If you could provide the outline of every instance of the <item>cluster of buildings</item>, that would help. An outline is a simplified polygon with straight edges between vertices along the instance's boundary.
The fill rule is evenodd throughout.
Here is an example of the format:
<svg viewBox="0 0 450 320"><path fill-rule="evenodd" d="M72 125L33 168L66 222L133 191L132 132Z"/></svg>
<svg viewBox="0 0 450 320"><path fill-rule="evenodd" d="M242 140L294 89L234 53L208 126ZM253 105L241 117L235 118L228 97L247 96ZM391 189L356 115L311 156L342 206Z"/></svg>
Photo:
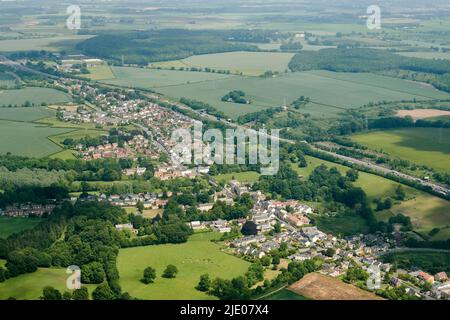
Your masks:
<svg viewBox="0 0 450 320"><path fill-rule="evenodd" d="M200 175L209 173L209 167L205 166L199 166L191 169L179 166L175 166L166 164L166 165L160 167L155 170L154 177L160 180L165 181L183 177L184 178L188 178L192 179Z"/></svg>
<svg viewBox="0 0 450 320"><path fill-rule="evenodd" d="M51 214L57 205L51 204L44 204L46 205L38 204L33 204L29 203L27 204L18 204L7 206L4 210L0 209L0 215L10 217L41 217L45 214Z"/></svg>
<svg viewBox="0 0 450 320"><path fill-rule="evenodd" d="M148 193L141 193L137 194L117 195L112 195L108 196L102 193L99 197L99 201L106 201L116 206L123 207L130 207L137 206L139 202L143 204L144 209L156 209L163 208L167 204L168 200L163 198L162 200L163 194ZM167 197L172 196L171 192L167 192Z"/></svg>

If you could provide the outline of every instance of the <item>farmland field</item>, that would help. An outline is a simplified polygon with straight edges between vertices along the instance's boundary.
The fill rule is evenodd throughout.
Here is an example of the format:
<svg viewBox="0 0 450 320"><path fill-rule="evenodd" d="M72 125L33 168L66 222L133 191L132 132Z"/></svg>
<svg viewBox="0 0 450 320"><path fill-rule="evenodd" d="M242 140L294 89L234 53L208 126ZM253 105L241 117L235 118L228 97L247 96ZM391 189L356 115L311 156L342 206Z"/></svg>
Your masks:
<svg viewBox="0 0 450 320"><path fill-rule="evenodd" d="M93 36L87 35L66 35L64 36L50 37L46 37L27 39L0 40L0 52L24 51L33 50L39 50L58 51L59 43L63 43L69 41L75 43L89 38Z"/></svg>
<svg viewBox="0 0 450 320"><path fill-rule="evenodd" d="M66 102L70 102L71 100L69 96L63 92L53 89L49 88L33 87L27 87L22 89L0 90L0 103L2 106L15 105L23 105L27 100L31 103L38 104L45 103L50 104Z"/></svg>
<svg viewBox="0 0 450 320"><path fill-rule="evenodd" d="M420 100L427 100L431 98L449 98L450 94L438 91L428 86L399 79L369 74L343 73L336 73L324 71L309 71L303 72L283 74L275 78L235 77L218 81L207 81L196 83L177 85L161 88L155 88L155 90L174 98L186 97L206 102L234 118L240 115L261 110L265 108L283 105L285 103L290 103L302 95L310 97L312 102L300 111L307 112L316 117L334 117L345 109L357 107L369 103L383 100L390 101L415 99ZM247 105L238 104L220 101L227 92L237 89L244 91L252 103Z"/></svg>
<svg viewBox="0 0 450 320"><path fill-rule="evenodd" d="M49 139L53 142L59 145L61 145L65 139L70 138L77 140L82 138L85 137L96 137L107 134L107 132L102 130L97 130L84 129L80 130L73 130L69 132L50 136Z"/></svg>
<svg viewBox="0 0 450 320"><path fill-rule="evenodd" d="M233 73L243 73L244 75L255 76L260 75L269 70L274 71L283 72L288 68L288 64L294 54L292 53L268 52L229 52L227 53L223 53L200 55L193 56L180 60L154 63L153 66L158 67L158 66L166 68L175 67L189 67L206 68L206 67L217 70L229 70Z"/></svg>
<svg viewBox="0 0 450 320"><path fill-rule="evenodd" d="M122 67L112 67L112 70L115 75L116 79L103 80L102 82L115 85L148 89L192 83L202 82L214 80L219 80L231 78L235 78L236 76L212 73L202 72L175 71L169 70L161 70L144 68Z"/></svg>
<svg viewBox="0 0 450 320"><path fill-rule="evenodd" d="M311 273L306 275L300 280L291 285L288 289L303 296L316 300L383 300L374 294L358 288L350 284L345 283L338 279L317 273Z"/></svg>
<svg viewBox="0 0 450 320"><path fill-rule="evenodd" d="M44 107L13 107L15 108L0 107L0 119L4 120L19 121L33 121L54 115L55 113L54 111Z"/></svg>
<svg viewBox="0 0 450 320"><path fill-rule="evenodd" d="M450 111L433 109L415 109L413 110L399 110L396 115L400 117L411 116L414 120L430 118L431 119L441 119L441 118L445 119L445 117L450 117Z"/></svg>
<svg viewBox="0 0 450 320"><path fill-rule="evenodd" d="M28 229L30 229L37 225L41 221L40 219L26 218L1 217L0 218L0 238L6 238L12 234Z"/></svg>
<svg viewBox="0 0 450 320"><path fill-rule="evenodd" d="M66 287L66 280L68 276L65 269L55 268L41 268L36 271L37 272L24 274L7 280L0 284L0 300L5 300L11 297L13 297L19 300L38 300L42 293L42 289L46 286L52 286L62 292L69 291ZM91 293L96 286L94 285L85 285Z"/></svg>
<svg viewBox="0 0 450 320"><path fill-rule="evenodd" d="M249 264L240 259L221 252L217 244L210 242L211 239L218 238L221 234L211 233L199 233L190 237L187 243L179 244L158 245L124 249L120 250L117 263L120 276L120 283L124 291L128 291L133 296L143 299L211 299L215 298L195 289L201 274L209 273L211 278L219 277L227 279L242 275L246 272ZM147 285L140 282L144 269L149 266L156 269L157 277L154 283ZM173 264L180 270L175 279L165 279L160 276L168 264Z"/></svg>
<svg viewBox="0 0 450 320"><path fill-rule="evenodd" d="M403 129L380 131L375 131L363 134L355 135L351 137L353 141L360 143L374 150L383 150L394 157L404 159L418 164L422 164L430 167L450 173L450 129L446 128L441 129L437 128L410 128Z"/></svg>
<svg viewBox="0 0 450 320"><path fill-rule="evenodd" d="M0 141L0 155L9 152L13 153L11 154L34 157L42 157L59 151L62 149L48 139L49 136L61 134L71 130L72 129L54 128L46 126L41 126L31 123L22 122L4 121L0 120L0 135L2 138Z"/></svg>
<svg viewBox="0 0 450 320"><path fill-rule="evenodd" d="M275 293L264 298L264 300L307 300L309 299L305 297L291 291L287 289L283 289Z"/></svg>

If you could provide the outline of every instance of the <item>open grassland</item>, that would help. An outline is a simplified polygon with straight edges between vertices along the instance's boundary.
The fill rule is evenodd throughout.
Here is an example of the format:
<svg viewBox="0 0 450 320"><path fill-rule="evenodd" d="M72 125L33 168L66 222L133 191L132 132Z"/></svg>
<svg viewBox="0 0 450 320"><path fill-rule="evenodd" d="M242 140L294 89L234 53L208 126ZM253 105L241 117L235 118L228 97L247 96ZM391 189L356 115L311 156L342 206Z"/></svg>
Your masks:
<svg viewBox="0 0 450 320"><path fill-rule="evenodd" d="M397 158L405 159L418 164L422 164L432 168L450 173L450 129L446 128L410 128L406 129L401 129L380 131L376 131L352 136L352 140L375 150L381 150Z"/></svg>
<svg viewBox="0 0 450 320"><path fill-rule="evenodd" d="M22 89L0 90L0 105L5 106L11 105L15 105L20 106L24 104L28 101L31 103L38 104L44 103L51 104L69 102L71 101L70 97L65 93L51 88L31 87L27 87Z"/></svg>
<svg viewBox="0 0 450 320"><path fill-rule="evenodd" d="M106 64L101 64L103 65L98 65L94 67L90 67L88 68L89 74L87 75L83 75L93 80L97 80L114 79L115 77L111 69L111 67Z"/></svg>
<svg viewBox="0 0 450 320"><path fill-rule="evenodd" d="M72 129L58 128L54 128L46 126L40 126L32 123L22 122L4 121L0 120L0 153L5 154L10 151L12 154L33 157L43 157L57 152L61 150L60 147L48 139L48 137L64 133L69 131Z"/></svg>
<svg viewBox="0 0 450 320"><path fill-rule="evenodd" d="M231 180L236 180L245 183L251 183L256 182L259 178L260 174L257 172L251 171L247 171L249 172L241 172L222 174L214 176L212 177L220 182L227 182Z"/></svg>
<svg viewBox="0 0 450 320"><path fill-rule="evenodd" d="M401 213L410 217L414 226L414 230L427 233L434 228L440 228L450 225L450 202L440 198L410 187L403 185L403 188L406 194L406 200L402 202L395 201L393 207L389 210L376 213L377 218L381 220L386 220L391 216L395 214ZM395 190L399 184L394 181L375 175L363 172L359 172L359 178L354 184L365 191L370 201L376 198L384 199L388 197L393 197ZM318 220L319 225L327 231L344 234L351 234L358 230L362 231L366 230L366 226L363 220L356 216L339 216ZM308 165L306 168L300 168L296 165L292 166L298 173L306 178L311 174L315 167L324 164L328 167L335 167L344 174L350 168L320 159L307 156L306 158ZM432 238L435 240L445 240L450 238L450 232L445 228Z"/></svg>
<svg viewBox="0 0 450 320"><path fill-rule="evenodd" d="M69 160L76 159L75 152L71 150L63 150L61 151L50 155L48 156L51 160L52 159Z"/></svg>
<svg viewBox="0 0 450 320"><path fill-rule="evenodd" d="M116 79L106 80L102 82L115 85L129 87L136 87L145 89L149 89L193 83L232 78L235 78L236 76L213 73L201 72L176 71L170 70L163 70L144 68L122 67L112 67Z"/></svg>
<svg viewBox="0 0 450 320"><path fill-rule="evenodd" d="M0 217L0 238L6 238L11 235L15 233L35 227L41 220L37 218L24 218L4 217Z"/></svg>
<svg viewBox="0 0 450 320"><path fill-rule="evenodd" d="M54 116L55 112L45 107L13 107L15 108L0 107L0 120L23 121L27 122L29 121L33 121L47 117Z"/></svg>
<svg viewBox="0 0 450 320"><path fill-rule="evenodd" d="M428 232L435 227L444 227L450 225L450 202L443 199L422 193L409 200L396 205L390 210L393 214L402 213L408 215L411 219L415 230L418 231Z"/></svg>
<svg viewBox="0 0 450 320"><path fill-rule="evenodd" d="M370 74L342 73L336 73L324 71L310 71L304 72L282 74L272 78L248 77L235 77L218 81L205 81L197 83L183 84L153 89L174 98L186 97L199 100L208 103L233 118L243 114L255 112L265 108L284 105L290 103L302 95L310 98L312 102L300 110L317 117L333 117L347 109L361 106L370 102L406 100L416 99L421 100L427 100L433 98L449 98L450 94L438 91L428 86L404 80ZM222 97L230 91L238 89L244 91L252 103L247 105L238 104L220 101Z"/></svg>
<svg viewBox="0 0 450 320"><path fill-rule="evenodd" d="M222 252L218 244L212 243L210 239L217 239L221 235L214 233L199 233L190 237L188 242L183 244L172 244L123 249L120 250L117 263L120 276L120 283L123 290L129 292L132 296L144 299L212 299L214 298L195 289L201 275L207 273L213 278L218 277L229 279L244 274L249 266L247 262ZM144 269L149 266L156 268L157 277L154 283L147 285L140 282ZM165 279L160 276L168 264L174 264L180 271L175 279Z"/></svg>
<svg viewBox="0 0 450 320"><path fill-rule="evenodd" d="M43 288L46 286L51 286L59 290L60 292L69 291L66 287L66 282L68 275L65 269L57 268L41 268L36 271L37 272L25 274L9 279L2 283L0 283L0 300L5 300L11 297L13 297L19 300L38 300L42 293ZM90 293L95 289L96 285L85 285Z"/></svg>
<svg viewBox="0 0 450 320"><path fill-rule="evenodd" d="M311 273L306 275L300 280L291 285L288 289L295 293L314 300L383 300L382 298L377 296L374 294L356 287L350 284L345 283L338 279L318 273Z"/></svg>
<svg viewBox="0 0 450 320"><path fill-rule="evenodd" d="M223 53L200 55L193 56L180 60L154 63L153 66L167 68L174 67L176 68L185 67L209 68L217 70L228 70L235 73L252 76L258 76L269 70L280 72L284 72L288 67L289 62L294 54L292 53L268 52L226 52L228 53Z"/></svg>

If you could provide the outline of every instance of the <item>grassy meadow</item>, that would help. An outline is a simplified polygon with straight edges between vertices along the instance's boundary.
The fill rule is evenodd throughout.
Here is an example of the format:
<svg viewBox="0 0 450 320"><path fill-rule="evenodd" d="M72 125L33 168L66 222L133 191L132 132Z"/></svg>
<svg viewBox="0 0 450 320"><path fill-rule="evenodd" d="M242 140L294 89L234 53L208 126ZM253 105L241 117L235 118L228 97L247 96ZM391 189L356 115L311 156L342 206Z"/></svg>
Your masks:
<svg viewBox="0 0 450 320"><path fill-rule="evenodd" d="M189 238L188 242L183 244L170 244L121 249L119 253L117 264L120 276L120 283L123 290L138 298L155 300L178 299L211 299L215 298L195 289L202 274L209 273L211 278L220 277L228 279L244 274L247 270L249 264L245 261L227 254L220 251L220 246L210 241L218 238L220 234L210 232L195 234ZM157 277L154 283L147 285L140 282L144 269L149 266L156 268ZM180 270L175 279L165 279L160 276L168 264L173 264Z"/></svg>
<svg viewBox="0 0 450 320"><path fill-rule="evenodd" d="M21 121L27 122L29 121L33 121L52 116L54 117L55 111L49 109L45 107L39 107L16 107L12 108L4 107L0 107L0 120Z"/></svg>
<svg viewBox="0 0 450 320"><path fill-rule="evenodd" d="M212 177L220 182L227 182L231 180L236 180L240 182L247 183L251 183L256 182L259 178L260 174L257 172L251 171L247 171L249 172L241 172L222 174L214 176Z"/></svg>
<svg viewBox="0 0 450 320"><path fill-rule="evenodd" d="M59 268L39 268L36 272L24 274L7 280L0 284L0 300L5 300L11 297L13 297L19 300L38 300L42 293L43 288L46 286L51 286L59 290L60 292L69 291L66 287L66 282L68 275L65 269ZM90 293L95 289L96 285L85 285Z"/></svg>
<svg viewBox="0 0 450 320"><path fill-rule="evenodd" d="M402 129L378 131L355 135L351 137L352 140L375 150L381 150L389 154L394 157L404 159L418 164L422 164L432 168L450 173L450 128L408 128Z"/></svg>

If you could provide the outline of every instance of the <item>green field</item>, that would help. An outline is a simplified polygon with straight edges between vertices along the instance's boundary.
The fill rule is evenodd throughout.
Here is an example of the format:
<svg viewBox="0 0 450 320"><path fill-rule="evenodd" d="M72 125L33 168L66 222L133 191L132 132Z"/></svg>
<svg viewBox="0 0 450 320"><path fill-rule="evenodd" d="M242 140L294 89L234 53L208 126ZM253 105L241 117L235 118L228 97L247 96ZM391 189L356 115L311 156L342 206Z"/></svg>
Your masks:
<svg viewBox="0 0 450 320"><path fill-rule="evenodd" d="M442 228L450 224L450 202L429 194L412 188L408 186L403 185L406 195L406 200L402 202L395 202L394 206L388 211L376 212L376 216L381 220L386 220L394 214L402 213L410 217L416 231L426 233L436 227ZM365 191L370 201L376 198L382 198L393 197L393 195L399 183L376 175L363 172L359 172L359 178L354 184ZM345 233L345 231L364 229L364 222L356 217L349 216L345 217L338 217L320 221L322 227L327 230ZM314 168L321 164L325 164L328 167L337 167L343 174L350 169L344 166L316 158L306 156L308 166L305 168L299 168L296 164L292 167L301 175L307 178ZM448 228L439 232L433 239L438 240L445 240L450 238L450 233Z"/></svg>
<svg viewBox="0 0 450 320"><path fill-rule="evenodd" d="M118 266L120 277L120 281L123 291L129 292L132 296L143 299L155 300L180 299L212 299L214 298L195 289L201 275L207 273L213 278L220 277L228 279L244 274L249 266L247 262L220 251L219 245L212 243L211 239L218 238L221 234L211 233L199 233L190 237L189 242L182 244L175 244L159 245L124 249L120 250L118 258ZM153 284L146 285L138 281L142 278L143 270L149 266L156 268L157 278ZM160 277L167 264L174 264L180 271L175 279L167 279Z"/></svg>
<svg viewBox="0 0 450 320"><path fill-rule="evenodd" d="M97 80L114 79L115 77L111 69L111 67L106 64L102 64L94 67L90 67L88 68L89 72L89 74L84 76L86 76L92 80Z"/></svg>
<svg viewBox="0 0 450 320"><path fill-rule="evenodd" d="M13 107L15 108L0 107L0 120L23 121L27 122L29 121L33 121L55 115L55 112L45 107Z"/></svg>
<svg viewBox="0 0 450 320"><path fill-rule="evenodd" d="M59 103L70 102L71 100L69 96L63 92L53 89L49 88L33 87L27 87L22 89L0 90L0 105L4 106L13 105L22 106L27 100L31 103L38 104L44 103L51 104Z"/></svg>
<svg viewBox="0 0 450 320"><path fill-rule="evenodd" d="M80 130L71 130L70 132L54 135L49 137L50 140L55 143L59 145L62 145L63 141L68 138L72 138L72 139L76 140L80 139L84 137L99 137L99 136L107 134L107 132L102 130L82 129Z"/></svg>
<svg viewBox="0 0 450 320"><path fill-rule="evenodd" d="M333 117L347 109L361 106L370 102L383 101L410 100L414 98L418 100L427 100L431 98L449 98L450 94L438 91L428 86L399 79L370 74L344 73L336 73L324 71L310 71L284 74L274 78L242 77L235 77L218 81L205 81L197 83L185 84L153 89L174 98L186 97L206 102L227 114L232 118L236 118L240 115L271 107L278 106L290 103L302 95L310 97L312 102L300 110L317 117ZM243 90L252 103L247 105L238 104L220 101L222 97L228 92L236 89Z"/></svg>
<svg viewBox="0 0 450 320"><path fill-rule="evenodd" d="M42 220L35 218L22 218L4 217L0 217L0 238L6 238L11 235L18 232L35 227Z"/></svg>
<svg viewBox="0 0 450 320"><path fill-rule="evenodd" d="M240 172L224 174L213 176L213 178L221 182L227 182L231 180L235 180L246 183L251 183L256 182L259 178L260 174L257 172L251 171L247 171L249 172Z"/></svg>
<svg viewBox="0 0 450 320"><path fill-rule="evenodd" d="M129 87L135 87L147 89L157 88L171 86L215 80L220 80L224 79L235 78L236 76L212 73L164 70L151 69L145 68L121 67L112 67L113 72L117 78L101 81L110 84Z"/></svg>
<svg viewBox="0 0 450 320"><path fill-rule="evenodd" d="M5 300L11 297L21 300L37 300L42 294L42 289L46 286L51 286L61 291L59 292L69 291L66 287L66 282L68 275L65 269L53 268L40 268L37 272L25 274L9 279L2 283L0 283L0 300ZM95 287L95 285L85 285L91 293Z"/></svg>
<svg viewBox="0 0 450 320"><path fill-rule="evenodd" d="M383 260L397 265L398 268L409 269L416 267L432 274L434 274L442 271L446 272L450 272L450 252L438 252L430 250L422 249L416 250L410 250L402 252L393 253L383 256Z"/></svg>
<svg viewBox="0 0 450 320"><path fill-rule="evenodd" d="M201 55L192 56L181 60L154 63L153 66L158 67L158 66L166 68L175 67L175 68L186 67L209 68L219 70L229 70L233 73L243 73L244 75L255 76L261 75L265 72L270 70L272 71L283 72L288 68L288 64L294 54L292 53L268 52L230 52L226 53L222 53Z"/></svg>
<svg viewBox="0 0 450 320"><path fill-rule="evenodd" d="M408 160L417 164L421 164L450 173L450 128L445 128L441 129L437 128L409 128L407 129L401 129L381 131L377 131L351 136L352 140L375 150L381 150L397 158Z"/></svg>
<svg viewBox="0 0 450 320"><path fill-rule="evenodd" d="M33 50L40 50L57 51L61 46L58 44L70 41L73 45L77 42L80 42L93 36L89 35L75 35L70 35L51 37L44 37L36 38L22 39L0 40L0 52L26 51ZM54 28L51 32L54 33Z"/></svg>
<svg viewBox="0 0 450 320"><path fill-rule="evenodd" d="M10 151L12 154L33 157L43 157L57 152L61 150L60 147L48 139L48 137L64 133L73 129L57 128L37 125L32 123L22 122L4 121L0 120L0 135L2 138L0 141L0 154L5 154Z"/></svg>

